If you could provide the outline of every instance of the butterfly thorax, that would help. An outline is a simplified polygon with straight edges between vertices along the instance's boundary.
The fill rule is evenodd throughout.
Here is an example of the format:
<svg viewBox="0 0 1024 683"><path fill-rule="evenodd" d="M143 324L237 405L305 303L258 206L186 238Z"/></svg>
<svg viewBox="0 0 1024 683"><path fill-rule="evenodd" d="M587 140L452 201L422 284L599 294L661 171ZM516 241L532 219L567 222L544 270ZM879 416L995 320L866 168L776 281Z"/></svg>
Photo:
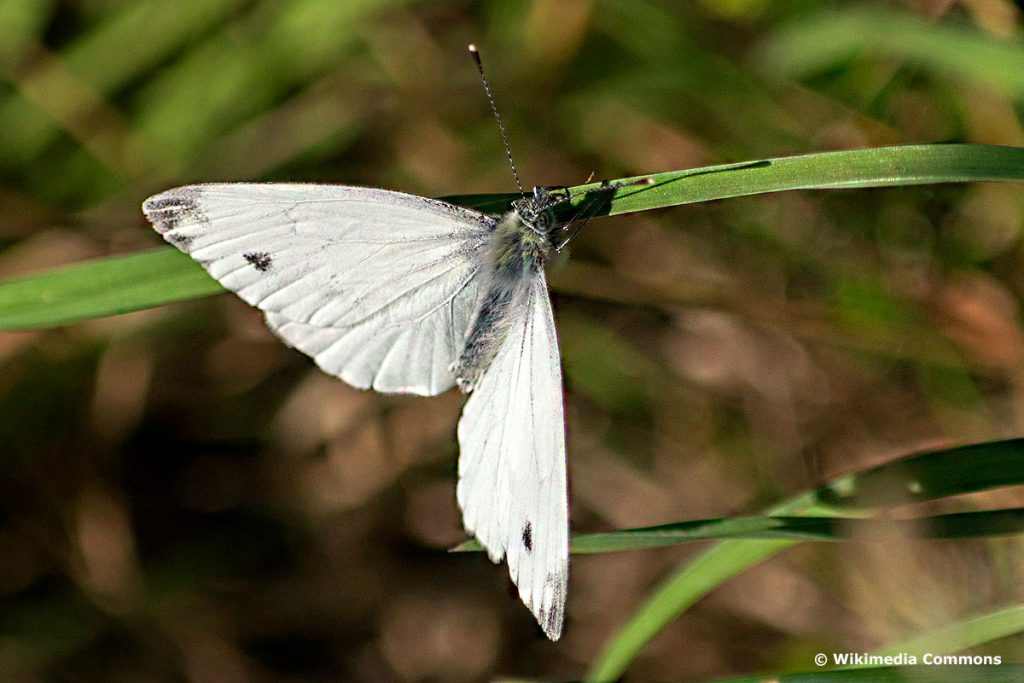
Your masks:
<svg viewBox="0 0 1024 683"><path fill-rule="evenodd" d="M485 286L479 301L461 353L453 368L460 389L465 392L471 391L498 352L507 334L510 318L509 311L514 301L523 300L519 295L543 268L553 248L551 234L554 223L554 216L545 198L536 195L513 203L513 209L499 219L487 245L483 274Z"/></svg>

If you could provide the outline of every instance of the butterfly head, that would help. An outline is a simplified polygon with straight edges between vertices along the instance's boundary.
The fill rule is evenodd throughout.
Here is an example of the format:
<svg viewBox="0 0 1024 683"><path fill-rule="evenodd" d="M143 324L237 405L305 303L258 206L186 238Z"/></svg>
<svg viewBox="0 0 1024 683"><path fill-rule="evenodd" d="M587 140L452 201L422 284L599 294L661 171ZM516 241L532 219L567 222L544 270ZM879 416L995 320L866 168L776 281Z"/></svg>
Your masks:
<svg viewBox="0 0 1024 683"><path fill-rule="evenodd" d="M512 207L525 226L539 236L549 238L556 224L554 206L560 203L546 187L535 187L532 196L528 196L513 202Z"/></svg>

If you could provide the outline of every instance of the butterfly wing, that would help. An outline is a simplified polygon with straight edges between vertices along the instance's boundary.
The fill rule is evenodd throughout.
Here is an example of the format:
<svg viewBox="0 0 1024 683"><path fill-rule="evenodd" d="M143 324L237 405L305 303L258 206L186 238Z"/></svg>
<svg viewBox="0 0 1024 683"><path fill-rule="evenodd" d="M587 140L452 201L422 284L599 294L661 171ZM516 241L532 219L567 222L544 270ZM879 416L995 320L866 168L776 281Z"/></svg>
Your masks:
<svg viewBox="0 0 1024 683"><path fill-rule="evenodd" d="M331 185L226 183L185 186L146 199L143 212L165 239L198 261L221 284L264 312L270 328L290 345L313 357L321 368L356 387L433 396L455 385L449 366L458 357L478 294L481 252L494 226L493 217L435 200L378 189Z"/></svg>
<svg viewBox="0 0 1024 683"><path fill-rule="evenodd" d="M548 637L555 641L561 634L567 585L568 559L568 516L562 379L553 316L543 270L514 293L507 337L466 404L458 428L460 448L458 496L466 528L483 544L493 562L507 557L511 577L517 585L521 599L530 608Z"/></svg>

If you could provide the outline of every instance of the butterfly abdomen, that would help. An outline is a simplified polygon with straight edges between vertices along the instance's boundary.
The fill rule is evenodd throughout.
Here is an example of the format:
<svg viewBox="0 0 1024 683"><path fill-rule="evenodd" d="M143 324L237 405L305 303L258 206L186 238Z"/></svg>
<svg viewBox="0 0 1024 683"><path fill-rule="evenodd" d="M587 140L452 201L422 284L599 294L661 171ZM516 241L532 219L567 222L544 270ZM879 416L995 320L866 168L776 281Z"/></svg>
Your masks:
<svg viewBox="0 0 1024 683"><path fill-rule="evenodd" d="M485 259L486 288L479 302L462 351L453 368L460 389L465 392L471 391L498 351L507 334L510 321L509 309L513 302L521 299L516 294L528 285L544 267L551 249L551 242L546 233L526 224L515 210L505 215L497 224L490 238Z"/></svg>

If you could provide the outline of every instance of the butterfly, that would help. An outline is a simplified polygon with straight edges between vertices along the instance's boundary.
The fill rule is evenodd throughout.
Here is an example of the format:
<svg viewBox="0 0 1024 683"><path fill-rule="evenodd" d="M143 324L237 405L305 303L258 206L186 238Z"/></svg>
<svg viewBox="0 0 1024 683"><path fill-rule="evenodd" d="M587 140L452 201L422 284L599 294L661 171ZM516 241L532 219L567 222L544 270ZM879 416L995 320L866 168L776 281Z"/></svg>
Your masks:
<svg viewBox="0 0 1024 683"><path fill-rule="evenodd" d="M226 288L263 312L268 326L284 342L310 356L322 370L361 390L434 396L456 386L469 395L456 431L460 448L457 497L466 530L475 536L495 563L505 559L520 597L550 639L558 640L564 621L569 557L565 435L562 378L555 326L544 267L556 248L555 206L566 201L541 187L513 202L511 210L498 217L438 200L388 190L327 184L224 183L183 186L146 199L143 213L164 239L192 257Z"/></svg>
<svg viewBox="0 0 1024 683"><path fill-rule="evenodd" d="M166 240L194 258L225 287L264 312L266 323L286 344L310 356L322 370L360 389L432 396L456 387L469 395L456 430L460 449L456 495L466 530L475 536L495 564L505 559L520 596L550 640L558 640L562 631L568 582L569 535L564 414L561 365L544 267L554 252L564 247L597 211L592 212L567 239L555 244L587 210L587 199L628 186L653 184L652 178L608 183L584 192L580 212L565 224L557 223L555 209L574 200L573 194L536 187L531 196L523 192L505 132L476 47L468 46L488 98L520 196L503 215L494 216L443 201L382 189L327 184L221 183L182 186L148 198L142 206L146 217Z"/></svg>

